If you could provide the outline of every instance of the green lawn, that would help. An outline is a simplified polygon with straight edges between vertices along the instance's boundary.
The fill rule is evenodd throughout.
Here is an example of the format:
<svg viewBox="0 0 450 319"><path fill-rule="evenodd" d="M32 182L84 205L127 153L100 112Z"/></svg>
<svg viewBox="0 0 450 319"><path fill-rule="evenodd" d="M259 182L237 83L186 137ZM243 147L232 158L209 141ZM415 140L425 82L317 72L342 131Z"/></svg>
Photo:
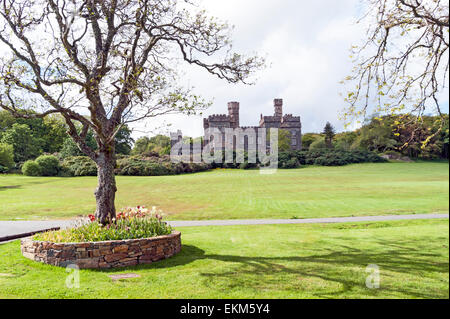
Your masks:
<svg viewBox="0 0 450 319"><path fill-rule="evenodd" d="M190 175L155 177L117 177L118 187L117 208L136 205L157 206L161 208L169 215L169 219L233 219L256 218L306 218L340 216L349 216L449 212L449 163L423 163L400 163L360 164L341 167L309 167L293 170L280 170L275 175L260 175L258 170L247 171L239 170L219 170ZM50 219L65 218L92 213L95 207L94 192L96 185L96 177L64 178L27 177L16 175L0 175L0 219L5 220L18 218L27 219Z"/></svg>
<svg viewBox="0 0 450 319"><path fill-rule="evenodd" d="M449 298L449 220L393 221L391 222L314 225L291 225L182 228L183 251L171 259L149 265L120 270L102 271L80 270L80 289L68 289L65 284L68 273L63 269L31 261L21 256L18 241L0 245L0 298L318 298ZM381 289L366 289L366 267L370 264L377 264L380 270ZM107 275L121 273L135 273L142 277L114 282Z"/></svg>

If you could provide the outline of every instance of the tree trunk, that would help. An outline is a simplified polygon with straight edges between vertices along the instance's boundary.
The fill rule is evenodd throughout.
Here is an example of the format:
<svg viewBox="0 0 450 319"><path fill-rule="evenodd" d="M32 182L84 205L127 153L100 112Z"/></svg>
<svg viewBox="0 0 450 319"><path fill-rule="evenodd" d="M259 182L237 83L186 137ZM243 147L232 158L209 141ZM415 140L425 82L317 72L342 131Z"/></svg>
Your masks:
<svg viewBox="0 0 450 319"><path fill-rule="evenodd" d="M115 155L113 150L108 152L100 152L97 159L98 179L98 186L95 192L96 202L97 205L95 215L97 220L104 225L108 224L116 217L115 202L116 185L114 172L115 164Z"/></svg>

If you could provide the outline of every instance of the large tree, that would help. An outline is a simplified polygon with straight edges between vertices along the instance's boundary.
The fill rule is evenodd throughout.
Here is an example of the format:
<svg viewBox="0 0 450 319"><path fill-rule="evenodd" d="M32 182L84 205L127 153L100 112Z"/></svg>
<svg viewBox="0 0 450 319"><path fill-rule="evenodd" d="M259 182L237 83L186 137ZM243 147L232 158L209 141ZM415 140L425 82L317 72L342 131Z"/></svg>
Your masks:
<svg viewBox="0 0 450 319"><path fill-rule="evenodd" d="M425 113L431 112L441 115L441 130L446 126L442 108L442 94L448 90L449 62L449 10L448 1L434 0L362 0L362 7L367 11L359 22L367 27L366 37L361 45L354 45L351 56L354 60L355 66L352 74L345 79L351 86L344 99L349 103L344 116L350 123L356 117L368 115L374 112L387 114L406 113L415 115L414 119L420 121ZM424 142L433 138L429 136Z"/></svg>
<svg viewBox="0 0 450 319"><path fill-rule="evenodd" d="M199 67L220 78L232 83L245 82L254 70L262 66L263 61L256 57L247 57L232 52L230 41L230 26L208 17L204 11L198 11L194 1L158 0L2 0L0 6L0 41L1 46L0 61L0 106L19 117L42 117L55 113L62 114L69 129L68 133L82 151L96 162L98 169L98 186L95 192L97 205L96 216L104 225L115 216L115 200L116 184L114 175L115 157L115 136L124 124L175 111L190 113L208 104L182 85L176 70L177 61L183 61ZM84 141L89 130L93 130L98 150L93 149ZM77 130L78 125L82 126L82 130Z"/></svg>

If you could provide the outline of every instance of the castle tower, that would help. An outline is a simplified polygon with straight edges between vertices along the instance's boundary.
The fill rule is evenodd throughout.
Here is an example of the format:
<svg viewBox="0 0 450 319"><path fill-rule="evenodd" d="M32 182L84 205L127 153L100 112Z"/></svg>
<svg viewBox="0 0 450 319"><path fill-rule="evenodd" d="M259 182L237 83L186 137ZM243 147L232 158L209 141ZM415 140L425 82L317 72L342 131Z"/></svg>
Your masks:
<svg viewBox="0 0 450 319"><path fill-rule="evenodd" d="M274 111L275 111L274 115L277 117L282 118L283 114L283 100L281 99L275 99L274 102Z"/></svg>
<svg viewBox="0 0 450 319"><path fill-rule="evenodd" d="M238 128L240 125L239 114L239 110L240 106L239 102L229 102L228 105L228 110L231 121L230 122L232 128Z"/></svg>
<svg viewBox="0 0 450 319"><path fill-rule="evenodd" d="M170 133L171 145L171 149L173 149L177 143L181 142L183 138L183 135L181 130L176 131L178 132L172 132ZM182 151L180 148L178 151L178 155L182 155Z"/></svg>

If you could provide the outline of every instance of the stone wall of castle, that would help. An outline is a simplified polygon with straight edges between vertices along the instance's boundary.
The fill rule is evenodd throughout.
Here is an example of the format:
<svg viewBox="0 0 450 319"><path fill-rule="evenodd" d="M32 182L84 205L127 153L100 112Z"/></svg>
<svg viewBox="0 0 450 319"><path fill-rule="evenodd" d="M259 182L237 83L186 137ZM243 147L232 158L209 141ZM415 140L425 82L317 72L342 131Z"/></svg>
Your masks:
<svg viewBox="0 0 450 319"><path fill-rule="evenodd" d="M207 135L206 133L208 129L216 128L222 133L223 145L233 143L233 149L236 149L237 143L245 144L245 148L247 149L249 138L256 138L256 143L260 140L258 136L258 128L267 128L265 129L275 128L288 130L291 134L291 150L301 150L302 146L301 133L301 120L300 116L294 116L291 114L283 115L283 99L274 99L274 115L270 116L265 116L261 115L260 122L258 127L241 127L239 119L239 102L232 102L228 103L228 115L224 114L215 114L204 119L204 128L205 132L204 139L204 144L206 145L212 141L212 137ZM225 133L227 128L239 128L246 130L248 137L243 137L245 141L231 141L226 138ZM253 130L254 134L250 134L248 130Z"/></svg>

